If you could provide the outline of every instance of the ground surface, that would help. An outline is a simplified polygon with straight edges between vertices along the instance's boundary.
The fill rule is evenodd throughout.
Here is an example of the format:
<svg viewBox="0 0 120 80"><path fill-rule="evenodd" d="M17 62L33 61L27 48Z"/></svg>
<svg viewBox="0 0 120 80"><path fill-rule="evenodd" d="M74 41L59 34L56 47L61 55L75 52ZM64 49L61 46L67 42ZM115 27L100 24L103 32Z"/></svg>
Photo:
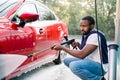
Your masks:
<svg viewBox="0 0 120 80"><path fill-rule="evenodd" d="M23 74L19 77L17 77L10 80L82 80L80 79L71 72L63 63L59 65L54 65L53 63L49 63L49 64L44 65L39 68L38 68L27 73Z"/></svg>

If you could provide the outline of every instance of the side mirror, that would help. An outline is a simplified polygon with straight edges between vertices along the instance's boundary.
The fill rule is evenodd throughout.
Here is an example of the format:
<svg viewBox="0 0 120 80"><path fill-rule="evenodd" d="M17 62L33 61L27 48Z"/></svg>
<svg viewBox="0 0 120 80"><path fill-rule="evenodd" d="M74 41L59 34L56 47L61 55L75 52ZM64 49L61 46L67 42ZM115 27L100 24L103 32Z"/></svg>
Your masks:
<svg viewBox="0 0 120 80"><path fill-rule="evenodd" d="M36 21L39 17L39 15L38 14L28 13L24 13L20 15L20 19L23 21L27 22Z"/></svg>
<svg viewBox="0 0 120 80"><path fill-rule="evenodd" d="M28 13L24 13L19 16L20 17L20 21L19 25L22 27L24 27L24 26L26 23L38 20L39 16L38 14Z"/></svg>

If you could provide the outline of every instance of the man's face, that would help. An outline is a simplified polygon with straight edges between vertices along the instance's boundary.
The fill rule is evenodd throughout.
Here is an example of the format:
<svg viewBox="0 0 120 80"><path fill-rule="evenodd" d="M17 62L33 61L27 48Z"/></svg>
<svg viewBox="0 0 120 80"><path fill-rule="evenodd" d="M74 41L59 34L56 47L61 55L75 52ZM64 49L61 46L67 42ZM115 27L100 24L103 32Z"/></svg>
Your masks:
<svg viewBox="0 0 120 80"><path fill-rule="evenodd" d="M84 35L88 34L93 27L93 25L90 25L88 21L89 20L82 20L81 19L80 24L81 33Z"/></svg>

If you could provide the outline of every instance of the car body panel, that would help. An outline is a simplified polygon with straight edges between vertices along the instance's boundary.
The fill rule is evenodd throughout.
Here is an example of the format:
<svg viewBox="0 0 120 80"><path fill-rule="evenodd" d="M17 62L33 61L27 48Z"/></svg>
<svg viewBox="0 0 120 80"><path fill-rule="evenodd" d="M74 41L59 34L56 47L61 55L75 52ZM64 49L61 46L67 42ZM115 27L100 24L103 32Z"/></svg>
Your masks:
<svg viewBox="0 0 120 80"><path fill-rule="evenodd" d="M31 54L33 54L49 47L53 46L54 44L61 43L61 42L64 37L68 37L68 32L67 25L60 20L59 19L52 11L42 4L37 2L38 1L30 0L18 0L12 1L14 0L9 0L7 1L12 2L13 6L9 8L11 9L7 11L7 7L11 5L12 4L8 5L5 9L6 9L6 14L0 13L0 54L15 54L27 56ZM16 76L40 66L51 61L55 59L59 56L59 52L54 50L48 49L50 50L48 50L37 55L27 59L13 72L7 76L6 75L6 79L9 79ZM34 10L32 14L34 13L39 15L39 19L35 21L32 21L27 23L26 22L24 26L20 26L19 21L16 17L16 21L12 21L13 18L16 14L20 16L21 14L26 13L30 13L31 15L32 9ZM31 10L29 10L28 5L31 6ZM4 2L3 4L7 5L8 4Z"/></svg>

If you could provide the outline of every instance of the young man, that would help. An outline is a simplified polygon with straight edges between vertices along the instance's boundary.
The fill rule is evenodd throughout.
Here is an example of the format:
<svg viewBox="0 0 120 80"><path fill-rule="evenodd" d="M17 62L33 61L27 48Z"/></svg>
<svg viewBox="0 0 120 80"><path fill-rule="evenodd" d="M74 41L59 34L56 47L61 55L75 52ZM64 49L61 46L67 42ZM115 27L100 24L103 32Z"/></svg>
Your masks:
<svg viewBox="0 0 120 80"><path fill-rule="evenodd" d="M83 80L101 80L103 75L105 74L105 72L101 65L101 61L102 58L102 63L104 64L108 63L108 54L106 40L102 32L96 30L94 27L95 23L94 19L90 16L87 16L83 17L80 21L80 26L81 32L83 35L82 34L82 39L81 43L77 42L73 42L72 44L73 48L75 46L79 47L80 50L72 50L60 45L55 45L54 50L63 50L74 57L70 58L72 57L69 57L65 59L64 60L65 65L70 68L72 72ZM101 49L101 51L100 51L102 55L101 54L101 59L100 59L99 49ZM101 45L99 45L99 42L100 42ZM98 40L99 38L99 41Z"/></svg>

